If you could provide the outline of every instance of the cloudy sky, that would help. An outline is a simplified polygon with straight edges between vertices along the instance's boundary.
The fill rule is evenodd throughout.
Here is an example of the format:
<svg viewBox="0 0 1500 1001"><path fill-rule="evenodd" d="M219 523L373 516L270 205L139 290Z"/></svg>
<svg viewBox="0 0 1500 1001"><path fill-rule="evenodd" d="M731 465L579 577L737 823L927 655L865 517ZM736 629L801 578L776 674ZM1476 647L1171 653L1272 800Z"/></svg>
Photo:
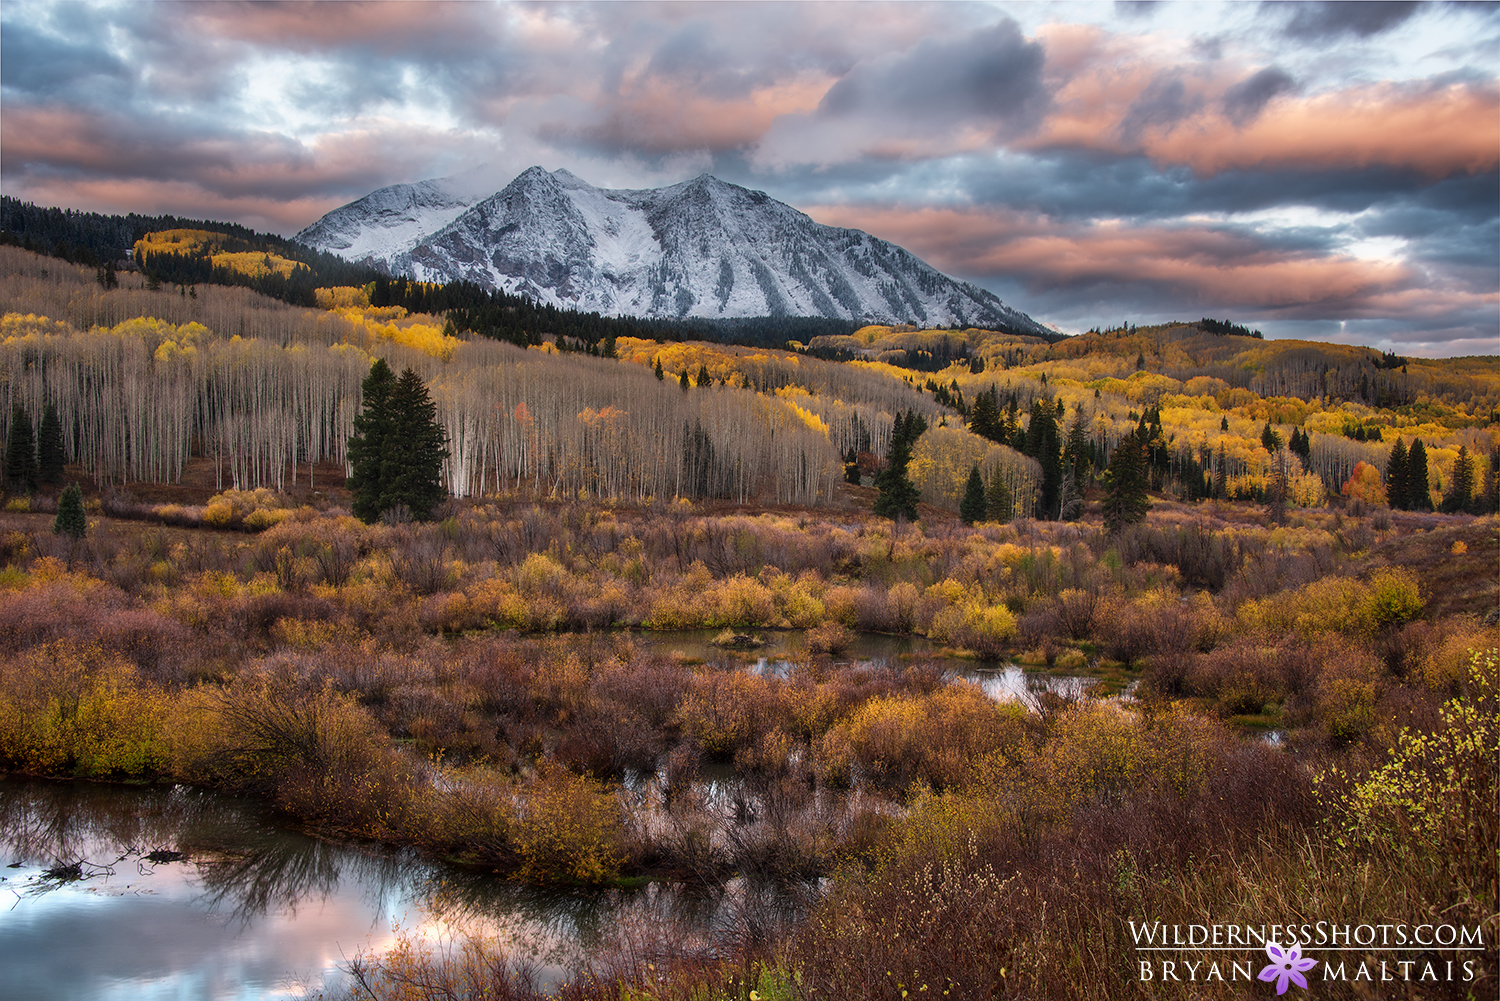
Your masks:
<svg viewBox="0 0 1500 1001"><path fill-rule="evenodd" d="M219 218L291 235L329 210L384 185L487 167L497 189L528 166L564 167L600 187L653 187L709 172L784 200L824 223L856 227L897 243L1060 329L1215 315L1286 336L1364 343L1425 356L1500 352L1500 8L1493 4L1389 3L493 4L55 3L0 3L0 184L6 194L47 205Z"/></svg>

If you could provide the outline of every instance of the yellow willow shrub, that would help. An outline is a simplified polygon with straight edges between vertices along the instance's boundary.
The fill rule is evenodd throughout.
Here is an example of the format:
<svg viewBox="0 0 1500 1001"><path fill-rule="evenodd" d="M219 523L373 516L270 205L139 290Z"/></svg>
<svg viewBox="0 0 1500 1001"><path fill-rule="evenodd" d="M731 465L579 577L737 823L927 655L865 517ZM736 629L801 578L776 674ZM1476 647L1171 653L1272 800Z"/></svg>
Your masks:
<svg viewBox="0 0 1500 1001"><path fill-rule="evenodd" d="M510 833L522 862L519 875L532 882L597 884L616 877L624 857L623 819L617 799L604 787L589 777L575 775L558 766L544 762L535 780L523 789Z"/></svg>
<svg viewBox="0 0 1500 1001"><path fill-rule="evenodd" d="M776 613L775 603L771 591L759 580L738 574L721 582L711 590L707 600L712 610L709 626L770 626L774 620Z"/></svg>
<svg viewBox="0 0 1500 1001"><path fill-rule="evenodd" d="M827 618L852 628L858 624L857 600L861 589L845 585L837 585L827 588L823 596L823 601Z"/></svg>
<svg viewBox="0 0 1500 1001"><path fill-rule="evenodd" d="M531 553L515 570L515 582L519 592L528 597L534 597L545 593L552 594L561 589L568 573L564 567L549 555L541 553Z"/></svg>
<svg viewBox="0 0 1500 1001"><path fill-rule="evenodd" d="M814 571L805 571L795 579L786 574L777 574L769 582L775 604L777 618L790 628L807 629L820 625L829 617L824 601L820 597L824 590L821 580Z"/></svg>
<svg viewBox="0 0 1500 1001"><path fill-rule="evenodd" d="M908 582L902 582L891 587L887 594L887 612L891 629L899 633L911 632L917 625L917 612L921 594L915 585Z"/></svg>
<svg viewBox="0 0 1500 1001"><path fill-rule="evenodd" d="M1464 694L1443 704L1436 724L1426 731L1404 727L1396 737L1389 761L1353 782L1336 767L1316 777L1319 796L1341 824L1341 843L1369 851L1389 852L1397 861L1423 870L1436 865L1447 870L1443 881L1462 910L1478 911L1482 920L1492 920L1496 857L1493 850L1500 825L1500 791L1493 767L1500 750L1500 713L1497 709L1500 675L1500 650L1476 651L1470 659Z"/></svg>
<svg viewBox="0 0 1500 1001"><path fill-rule="evenodd" d="M1470 615L1450 621L1451 632L1424 655L1420 662L1420 674L1423 681L1430 689L1457 696L1469 678L1471 660L1475 652L1500 645L1500 633L1493 627L1486 627Z"/></svg>
<svg viewBox="0 0 1500 1001"><path fill-rule="evenodd" d="M1233 745L1236 738L1215 718L1174 705L1149 720L1147 738L1153 749L1152 776L1184 798L1191 798L1200 795L1214 777L1222 748Z"/></svg>
<svg viewBox="0 0 1500 1001"><path fill-rule="evenodd" d="M168 763L168 747L164 734L168 697L139 679L133 665L92 645L83 646L63 641L48 644L0 664L0 757L25 771L47 774L73 774L90 777L139 776L161 771Z"/></svg>
<svg viewBox="0 0 1500 1001"><path fill-rule="evenodd" d="M946 861L959 858L973 850L977 841L990 839L995 833L1011 828L1015 820L1013 812L1000 799L984 790L946 791L938 793L922 785L910 796L908 812L891 824L875 853L878 866L885 866L912 859L938 859Z"/></svg>
<svg viewBox="0 0 1500 1001"><path fill-rule="evenodd" d="M288 775L363 774L376 764L389 741L353 695L335 691L330 685L313 689L291 676L242 678L230 687L194 690L184 702L182 726L174 726L174 756L185 773L207 781L241 783L273 790Z"/></svg>
<svg viewBox="0 0 1500 1001"><path fill-rule="evenodd" d="M1414 619L1421 611L1425 604L1421 596L1421 591L1414 571L1404 567L1391 567L1378 570L1371 574L1369 582L1370 592L1364 610L1376 627L1399 626Z"/></svg>
<svg viewBox="0 0 1500 1001"><path fill-rule="evenodd" d="M904 787L918 780L942 789L980 782L1019 754L1025 727L1026 710L1016 703L997 704L974 685L956 682L928 695L900 695L870 699L828 732L821 744L820 763L826 776L835 781L851 777L853 767L871 780L889 787Z"/></svg>
<svg viewBox="0 0 1500 1001"><path fill-rule="evenodd" d="M741 748L752 746L766 732L780 724L785 714L784 699L788 693L784 683L745 671L705 671L694 676L674 715L676 722L706 753L725 758Z"/></svg>
<svg viewBox="0 0 1500 1001"><path fill-rule="evenodd" d="M269 636L278 644L312 652L340 643L357 643L360 635L357 628L346 622L334 622L296 618L281 618L272 623Z"/></svg>
<svg viewBox="0 0 1500 1001"><path fill-rule="evenodd" d="M539 659L528 685L529 695L536 704L557 708L560 720L588 703L590 673L577 653L571 650L559 656L559 651L553 650Z"/></svg>
<svg viewBox="0 0 1500 1001"><path fill-rule="evenodd" d="M466 588L461 595L446 597L463 599L456 613L463 625L451 624L446 628L486 628L517 629L525 627L529 621L527 601L507 582L496 577L478 581Z"/></svg>
<svg viewBox="0 0 1500 1001"><path fill-rule="evenodd" d="M694 561L687 573L659 592L652 601L645 623L648 628L666 630L699 628L717 623L713 620L714 610L706 595L714 585L712 574L701 561Z"/></svg>
<svg viewBox="0 0 1500 1001"><path fill-rule="evenodd" d="M1238 610L1239 622L1248 631L1261 631L1279 634L1296 633L1307 638L1325 632L1356 633L1370 632L1374 623L1370 605L1371 589L1362 582L1346 577L1329 577L1308 584L1294 591L1278 593L1262 599L1245 602Z"/></svg>
<svg viewBox="0 0 1500 1001"><path fill-rule="evenodd" d="M1152 773L1156 757L1144 736L1140 717L1112 703L1087 702L1073 706L1059 715L1048 741L1033 763L1040 781L1054 783L1058 791L1074 801L1097 798L1118 799Z"/></svg>

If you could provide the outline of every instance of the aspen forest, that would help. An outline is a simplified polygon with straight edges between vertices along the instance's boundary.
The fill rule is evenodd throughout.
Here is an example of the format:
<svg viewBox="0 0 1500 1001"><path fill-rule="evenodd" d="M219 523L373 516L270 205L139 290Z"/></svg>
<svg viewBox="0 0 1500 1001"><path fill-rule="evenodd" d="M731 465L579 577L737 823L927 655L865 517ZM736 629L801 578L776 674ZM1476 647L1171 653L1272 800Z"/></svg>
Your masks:
<svg viewBox="0 0 1500 1001"><path fill-rule="evenodd" d="M707 340L592 315L506 311L505 299L399 280L300 287L291 302L250 286L273 273L308 279L297 259L183 224L141 241L146 260L191 247L197 269L249 269L250 285L173 280L0 246L0 439L7 449L0 527L0 768L9 783L96 784L127 793L250 803L280 828L438 874L415 893L424 915L345 951L327 1001L407 999L1074 999L1244 997L1244 982L1140 981L1130 921L1441 921L1496 936L1500 658L1500 373L1493 358L1409 359L1365 348L1265 339L1226 318L1104 329L1055 340L987 330L793 324L782 316ZM365 511L356 502L381 469L371 400L399 384L442 431L438 502ZM572 932L634 907L565 960L525 950L511 931L550 906ZM1407 981L1392 998L1493 997L1500 972L1493 948L1440 986ZM246 873L257 865L249 848L201 862ZM1341 981L1318 996L1365 998L1362 984ZM77 860L40 833L58 872ZM195 850L162 834L152 853Z"/></svg>

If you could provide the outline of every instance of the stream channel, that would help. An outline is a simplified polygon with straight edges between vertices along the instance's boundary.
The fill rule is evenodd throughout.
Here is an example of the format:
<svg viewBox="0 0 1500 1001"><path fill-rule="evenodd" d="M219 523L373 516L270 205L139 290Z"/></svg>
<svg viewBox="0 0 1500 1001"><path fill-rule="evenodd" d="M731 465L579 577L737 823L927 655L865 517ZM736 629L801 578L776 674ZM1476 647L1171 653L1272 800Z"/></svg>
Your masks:
<svg viewBox="0 0 1500 1001"><path fill-rule="evenodd" d="M0 778L0 996L17 1001L264 1001L339 991L346 978L345 966L359 953L385 951L401 933L437 941L475 931L495 938L515 957L532 962L538 986L552 986L604 950L663 937L704 944L727 940L746 920L793 920L806 906L806 892L734 881L720 891L704 893L657 882L637 889L541 890L374 845L327 842L284 828L261 803L183 787L140 787ZM752 670L782 673L804 656L801 633L766 634L762 650L729 655L710 645L712 632L644 635L641 639L662 652L718 664L736 659ZM938 661L943 668L982 685L993 698L1031 701L1040 689L1076 694L1091 680L1030 675L1013 666L985 670L968 661ZM933 652L919 639L864 635L839 659L894 669L907 661L934 662Z"/></svg>

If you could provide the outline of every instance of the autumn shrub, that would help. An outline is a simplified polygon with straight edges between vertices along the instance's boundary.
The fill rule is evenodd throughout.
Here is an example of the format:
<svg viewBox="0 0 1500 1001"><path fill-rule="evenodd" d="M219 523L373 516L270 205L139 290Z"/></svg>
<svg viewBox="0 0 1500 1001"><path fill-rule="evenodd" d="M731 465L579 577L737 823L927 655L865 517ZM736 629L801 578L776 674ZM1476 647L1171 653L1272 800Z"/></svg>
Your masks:
<svg viewBox="0 0 1500 1001"><path fill-rule="evenodd" d="M773 624L776 616L776 605L771 590L758 580L742 575L737 575L712 586L706 597L709 609L704 624L711 626L738 626L743 627L766 626Z"/></svg>
<svg viewBox="0 0 1500 1001"><path fill-rule="evenodd" d="M116 654L108 654L97 646L65 640L45 644L0 661L0 757L17 770L46 775L75 775L98 778L149 776L166 769L169 759L166 733L169 699L162 691L140 679L134 667Z"/></svg>
<svg viewBox="0 0 1500 1001"><path fill-rule="evenodd" d="M544 762L516 807L511 835L521 862L520 876L538 883L600 883L615 877L623 860L622 849L623 832L618 802L612 794L593 780Z"/></svg>
<svg viewBox="0 0 1500 1001"><path fill-rule="evenodd" d="M1016 703L995 703L976 686L955 682L927 695L895 695L868 700L823 736L818 753L820 771L829 780L840 784L860 780L888 789L904 789L917 780L938 788L961 787L984 780L1018 754L1024 730L1025 710Z"/></svg>
<svg viewBox="0 0 1500 1001"><path fill-rule="evenodd" d="M214 782L274 792L282 779L301 772L317 776L358 775L377 765L388 740L354 697L338 692L330 685L286 671L244 676L228 687L197 690L186 712L199 717L181 731L182 737L175 751L184 772Z"/></svg>
<svg viewBox="0 0 1500 1001"><path fill-rule="evenodd" d="M838 655L846 651L854 639L853 635L841 622L831 621L808 630L806 634L807 649L815 653Z"/></svg>
<svg viewBox="0 0 1500 1001"><path fill-rule="evenodd" d="M674 717L682 730L708 755L724 758L743 748L754 746L765 734L782 723L787 715L785 682L750 672L732 670L707 670L694 675Z"/></svg>
<svg viewBox="0 0 1500 1001"><path fill-rule="evenodd" d="M1485 626L1471 615L1452 618L1424 631L1423 641L1417 656L1416 675L1428 688L1445 695L1454 696L1460 694L1470 679L1470 661L1474 652L1500 646L1500 633L1494 626Z"/></svg>

